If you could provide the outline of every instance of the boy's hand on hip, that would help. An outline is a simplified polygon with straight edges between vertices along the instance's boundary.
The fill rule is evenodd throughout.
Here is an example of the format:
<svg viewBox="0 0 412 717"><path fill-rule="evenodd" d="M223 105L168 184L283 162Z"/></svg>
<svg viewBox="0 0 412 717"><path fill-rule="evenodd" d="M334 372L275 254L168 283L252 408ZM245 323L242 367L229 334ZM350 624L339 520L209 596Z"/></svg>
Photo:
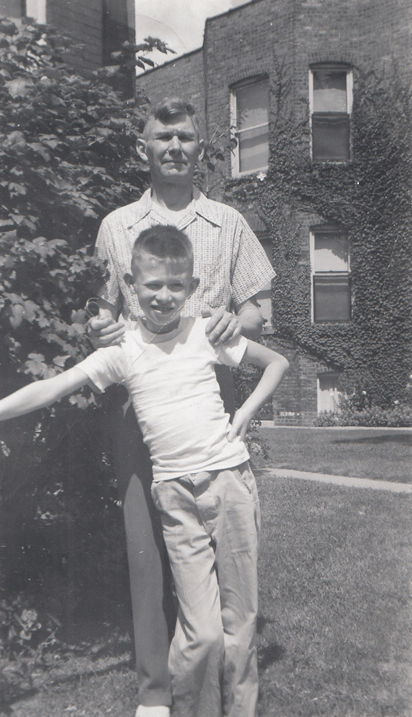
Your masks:
<svg viewBox="0 0 412 717"><path fill-rule="evenodd" d="M250 420L253 418L253 415L243 410L243 407L242 407L236 411L233 419L231 428L228 437L229 442L232 442L237 435L244 441Z"/></svg>
<svg viewBox="0 0 412 717"><path fill-rule="evenodd" d="M106 318L93 317L88 322L86 326L86 332L94 348L96 349L120 344L125 331L124 326L121 322L115 322L113 318L106 317Z"/></svg>
<svg viewBox="0 0 412 717"><path fill-rule="evenodd" d="M201 315L205 318L211 316L210 320L206 327L206 334L211 344L216 346L227 342L241 334L242 326L241 322L238 316L227 311L224 307L221 307L212 312L209 310L203 310Z"/></svg>

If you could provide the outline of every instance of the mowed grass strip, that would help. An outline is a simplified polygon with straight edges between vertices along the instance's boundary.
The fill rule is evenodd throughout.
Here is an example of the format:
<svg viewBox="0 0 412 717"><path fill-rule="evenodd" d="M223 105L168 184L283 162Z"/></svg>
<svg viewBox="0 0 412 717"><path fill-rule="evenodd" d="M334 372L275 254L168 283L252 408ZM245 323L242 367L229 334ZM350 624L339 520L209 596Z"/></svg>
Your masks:
<svg viewBox="0 0 412 717"><path fill-rule="evenodd" d="M302 480L258 478L262 512L262 533L259 568L260 582L260 608L258 649L260 676L259 717L411 717L412 654L411 564L412 526L410 515L412 496L322 484ZM55 668L51 655L47 672L36 681L39 689L37 694L13 704L11 714L15 717L105 717L133 717L138 700L136 678L130 663L130 643L112 638L79 659L57 659Z"/></svg>
<svg viewBox="0 0 412 717"><path fill-rule="evenodd" d="M260 714L264 717L311 717L317 715L332 717L349 717L410 716L412 712L412 615L411 584L412 547L411 496L327 485L298 480L265 478L259 481L263 528L260 555L260 623L259 652L261 683Z"/></svg>
<svg viewBox="0 0 412 717"><path fill-rule="evenodd" d="M412 483L412 432L405 429L370 429L320 428L316 429L283 427L267 428L260 427L258 430L266 445L269 455L268 465L276 467L335 475ZM261 460L258 460L260 467L266 464Z"/></svg>

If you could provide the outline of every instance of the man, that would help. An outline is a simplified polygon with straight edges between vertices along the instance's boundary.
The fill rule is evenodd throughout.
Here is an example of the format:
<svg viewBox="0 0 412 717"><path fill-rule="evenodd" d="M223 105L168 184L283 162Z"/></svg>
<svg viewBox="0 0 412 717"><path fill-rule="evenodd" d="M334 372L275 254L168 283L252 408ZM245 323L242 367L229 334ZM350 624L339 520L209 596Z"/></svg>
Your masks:
<svg viewBox="0 0 412 717"><path fill-rule="evenodd" d="M197 161L202 157L203 147L193 106L179 99L165 100L151 112L138 145L140 156L149 164L152 185L139 201L112 212L102 223L97 239L96 250L99 257L107 261L110 276L101 294L100 318L90 319L88 332L95 346L104 347L121 341L124 329L142 313L136 297L126 277L130 272L132 246L137 236L145 229L157 224L172 224L185 231L193 243L195 260L194 272L200 279L199 287L187 301L183 313L187 316L210 316L207 332L210 343L217 345L241 334L253 340L261 334L262 320L255 296L275 275L261 246L241 215L228 206L209 200L193 186L193 176ZM120 407L117 413L115 447L116 476L123 501L131 587L140 704L135 717L168 717L172 700L167 666L172 602L165 589L170 582L159 520L150 495L151 469L148 453L141 439L132 411ZM230 385L230 372L224 368L218 376L223 398L230 413L233 409L233 391Z"/></svg>

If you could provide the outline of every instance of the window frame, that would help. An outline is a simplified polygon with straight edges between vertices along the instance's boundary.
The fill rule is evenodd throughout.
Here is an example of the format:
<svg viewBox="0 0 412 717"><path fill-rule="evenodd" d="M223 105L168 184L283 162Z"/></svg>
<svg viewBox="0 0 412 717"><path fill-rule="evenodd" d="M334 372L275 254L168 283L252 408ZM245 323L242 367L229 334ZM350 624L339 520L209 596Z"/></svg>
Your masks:
<svg viewBox="0 0 412 717"><path fill-rule="evenodd" d="M268 164L251 170L240 171L240 148L239 135L243 132L267 127L268 134L269 136L269 114L270 110L269 93L269 78L267 74L260 74L240 81L230 87L230 113L231 131L232 135L236 140L236 145L231 153L231 173L233 177L241 177L261 172L266 174L268 168ZM243 129L238 129L237 124L237 92L246 87L262 83L263 81L267 86L268 108L268 122ZM269 148L269 140L268 142L268 150Z"/></svg>
<svg viewBox="0 0 412 717"><path fill-rule="evenodd" d="M310 152L312 162L321 163L347 163L352 161L352 131L351 122L353 102L353 68L346 63L316 63L309 66L309 113L310 135ZM318 158L314 157L314 119L325 120L341 120L346 119L348 124L348 158ZM346 111L342 112L338 111L334 112L314 112L314 73L322 70L333 72L346 73Z"/></svg>
<svg viewBox="0 0 412 717"><path fill-rule="evenodd" d="M349 324L352 320L352 296L351 275L350 262L351 256L349 239L346 231L339 227L328 225L320 225L310 228L310 256L311 278L311 323L315 325L336 324L342 325ZM347 279L348 287L348 318L342 319L316 319L315 301L316 277L334 279ZM345 238L347 242L348 253L347 266L347 271L315 271L315 259L316 237L322 234L330 234L333 233Z"/></svg>
<svg viewBox="0 0 412 717"><path fill-rule="evenodd" d="M317 374L317 415L320 415L325 409L321 407L322 400L322 390L321 385L322 381L329 379L330 381L335 383L335 385L332 389L332 393L330 388L329 393L332 399L332 411L336 412L340 412L339 405L339 399L344 395L342 391L339 391L338 384L341 377L342 373L338 371L325 371Z"/></svg>

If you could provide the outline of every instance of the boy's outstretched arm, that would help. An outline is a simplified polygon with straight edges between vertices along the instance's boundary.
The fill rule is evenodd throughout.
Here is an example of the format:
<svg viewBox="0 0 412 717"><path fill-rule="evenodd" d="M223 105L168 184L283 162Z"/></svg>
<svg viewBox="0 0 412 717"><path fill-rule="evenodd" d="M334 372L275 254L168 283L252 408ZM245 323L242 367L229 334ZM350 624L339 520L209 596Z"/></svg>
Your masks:
<svg viewBox="0 0 412 717"><path fill-rule="evenodd" d="M228 437L230 441L238 434L243 441L249 423L260 408L272 395L281 381L289 366L288 360L278 353L253 341L248 340L248 345L241 362L250 363L260 368L265 368L264 372L256 388L235 414L232 423L232 427Z"/></svg>
<svg viewBox="0 0 412 717"><path fill-rule="evenodd" d="M63 397L77 390L84 385L90 382L86 373L76 365L74 367L51 378L37 381L28 385L8 396L0 400L0 421L6 420L17 417L48 406Z"/></svg>

